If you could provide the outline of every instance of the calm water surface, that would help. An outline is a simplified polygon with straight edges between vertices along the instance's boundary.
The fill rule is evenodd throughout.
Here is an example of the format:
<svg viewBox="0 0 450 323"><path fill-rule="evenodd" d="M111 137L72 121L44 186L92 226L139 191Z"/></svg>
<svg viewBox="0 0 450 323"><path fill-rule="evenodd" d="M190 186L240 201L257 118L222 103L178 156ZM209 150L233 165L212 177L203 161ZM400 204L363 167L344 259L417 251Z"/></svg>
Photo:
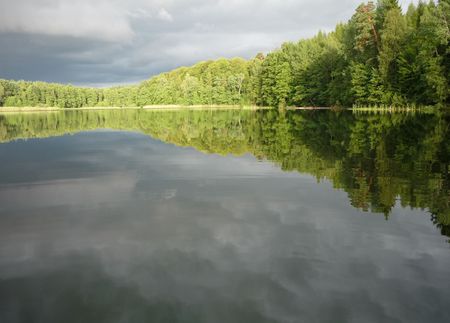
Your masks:
<svg viewBox="0 0 450 323"><path fill-rule="evenodd" d="M84 322L450 322L450 243L450 130L448 115L382 115L327 112L276 112L202 111L191 112L111 111L0 115L0 322Z"/></svg>

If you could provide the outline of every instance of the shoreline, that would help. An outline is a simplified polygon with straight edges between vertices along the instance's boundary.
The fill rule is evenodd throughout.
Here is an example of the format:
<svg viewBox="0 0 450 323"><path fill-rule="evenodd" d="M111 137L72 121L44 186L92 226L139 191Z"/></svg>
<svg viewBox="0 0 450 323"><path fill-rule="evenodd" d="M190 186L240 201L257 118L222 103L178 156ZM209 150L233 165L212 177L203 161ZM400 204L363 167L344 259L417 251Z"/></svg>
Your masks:
<svg viewBox="0 0 450 323"><path fill-rule="evenodd" d="M70 108L48 107L0 107L0 113L38 112L48 112L71 111L80 111L123 110L143 110L166 111L189 110L262 110L273 109L269 107L248 106L232 105L192 105L188 106L182 105L150 105L152 106L136 107L92 107Z"/></svg>
<svg viewBox="0 0 450 323"><path fill-rule="evenodd" d="M243 110L247 111L252 110L256 111L259 110L269 110L277 108L271 107L248 105L187 105L150 105L142 107L135 107L131 106L127 107L92 107L70 108L48 107L0 107L0 113L38 112L47 112L70 111L80 111L123 110L128 110L167 111L190 110ZM335 108L327 107L286 107L285 110L332 110ZM341 110L351 110L351 108L344 108Z"/></svg>
<svg viewBox="0 0 450 323"><path fill-rule="evenodd" d="M135 110L158 111L170 111L193 110L234 110L253 111L277 109L272 107L264 107L249 105L188 105L149 105L142 107L135 107L131 106L125 107L92 107L70 108L48 107L0 107L0 114L7 113L55 112L66 111L96 111L119 110ZM411 112L428 111L431 107L368 107L366 108L360 107L338 108L330 107L286 107L285 110L290 111L315 111L324 110L341 111L364 112Z"/></svg>

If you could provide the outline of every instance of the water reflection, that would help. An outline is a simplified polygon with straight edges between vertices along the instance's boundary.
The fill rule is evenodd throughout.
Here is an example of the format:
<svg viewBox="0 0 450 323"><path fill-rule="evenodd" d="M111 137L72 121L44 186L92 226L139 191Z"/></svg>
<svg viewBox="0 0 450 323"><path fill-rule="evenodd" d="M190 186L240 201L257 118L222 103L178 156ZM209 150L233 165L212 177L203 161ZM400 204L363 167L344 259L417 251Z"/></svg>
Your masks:
<svg viewBox="0 0 450 323"><path fill-rule="evenodd" d="M362 210L385 214L387 218L398 200L402 206L429 210L433 221L445 235L450 236L450 139L449 115L443 114L354 114L347 112L338 113L325 111L280 113L276 111L205 111L159 112L130 110L126 111L83 111L47 114L0 115L0 143L18 139L41 138L104 128L109 129L137 131L169 143L189 147L208 153L241 155L250 153L260 159L274 161L285 171L296 171L313 175L319 180L329 179L336 189L342 189L346 191L353 206Z"/></svg>
<svg viewBox="0 0 450 323"><path fill-rule="evenodd" d="M0 120L1 143L0 197L0 322L303 322L447 322L450 318L446 308L450 293L446 286L450 257L445 239L439 236L426 208L434 211L444 229L448 204L448 128L445 116L432 115L374 116L330 113L224 112L184 112L104 111L2 116ZM60 135L100 128L113 130L91 131L65 136ZM14 138L50 138L22 141ZM132 130L140 132L121 132L114 130Z"/></svg>

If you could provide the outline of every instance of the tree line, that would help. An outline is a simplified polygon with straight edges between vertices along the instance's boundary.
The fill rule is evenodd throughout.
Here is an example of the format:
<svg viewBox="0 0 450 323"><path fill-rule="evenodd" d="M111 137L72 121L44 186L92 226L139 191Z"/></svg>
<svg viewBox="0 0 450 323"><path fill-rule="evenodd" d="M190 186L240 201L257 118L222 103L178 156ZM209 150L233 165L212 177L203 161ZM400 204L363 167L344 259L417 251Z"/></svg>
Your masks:
<svg viewBox="0 0 450 323"><path fill-rule="evenodd" d="M266 55L258 54L254 59L246 60L239 58L202 62L190 67L183 67L154 77L137 85L102 89L84 88L50 83L0 80L0 106L56 106L66 108L93 106L139 106L163 104L196 105L242 105L247 104L265 106L399 106L450 105L450 0L431 1L427 3L411 4L405 14L396 0L378 0L361 4L348 22L337 25L334 31L329 33L320 32L313 38L283 44L280 48Z"/></svg>
<svg viewBox="0 0 450 323"><path fill-rule="evenodd" d="M326 106L374 106L387 105L391 106L448 104L450 83L450 0L426 3L421 2L416 6L411 4L404 15L397 0L379 0L376 5L372 2L361 4L347 24L339 24L334 31L328 34L320 33L314 38L293 43L286 43L278 50L268 55L257 70L260 77L256 86L256 102L263 105Z"/></svg>

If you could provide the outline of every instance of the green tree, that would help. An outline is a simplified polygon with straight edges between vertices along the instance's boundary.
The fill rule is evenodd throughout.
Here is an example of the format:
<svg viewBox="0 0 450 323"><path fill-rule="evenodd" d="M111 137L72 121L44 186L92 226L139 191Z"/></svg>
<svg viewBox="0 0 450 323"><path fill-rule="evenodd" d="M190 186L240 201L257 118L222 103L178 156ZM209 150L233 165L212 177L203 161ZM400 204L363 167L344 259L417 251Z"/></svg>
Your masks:
<svg viewBox="0 0 450 323"><path fill-rule="evenodd" d="M5 98L5 91L4 87L2 83L0 83L0 106L2 106L4 102Z"/></svg>
<svg viewBox="0 0 450 323"><path fill-rule="evenodd" d="M381 39L381 48L379 56L379 67L381 76L385 79L385 82L395 86L396 80L398 73L398 68L397 61L399 56L402 51L406 38L407 30L407 25L400 8L395 8L388 11L384 20L383 31Z"/></svg>

